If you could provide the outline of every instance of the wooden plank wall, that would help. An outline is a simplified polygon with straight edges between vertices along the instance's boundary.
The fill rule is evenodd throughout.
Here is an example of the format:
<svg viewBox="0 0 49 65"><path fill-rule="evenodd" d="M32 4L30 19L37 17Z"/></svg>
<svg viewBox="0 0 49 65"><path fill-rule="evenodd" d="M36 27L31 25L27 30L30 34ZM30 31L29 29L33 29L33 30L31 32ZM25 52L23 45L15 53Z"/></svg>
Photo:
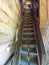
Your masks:
<svg viewBox="0 0 49 65"><path fill-rule="evenodd" d="M49 0L48 1L48 27L49 25Z"/></svg>
<svg viewBox="0 0 49 65"><path fill-rule="evenodd" d="M42 34L44 44L46 51L47 55L46 53L46 63L49 63L49 41L48 43L49 39L47 39L47 33L49 35L49 4L49 0L39 0L39 4L40 4L39 10L40 22L40 26ZM47 31L48 31L48 32L47 32Z"/></svg>
<svg viewBox="0 0 49 65"><path fill-rule="evenodd" d="M40 5L39 10L40 22L40 28L47 28L47 0L39 0L39 7Z"/></svg>

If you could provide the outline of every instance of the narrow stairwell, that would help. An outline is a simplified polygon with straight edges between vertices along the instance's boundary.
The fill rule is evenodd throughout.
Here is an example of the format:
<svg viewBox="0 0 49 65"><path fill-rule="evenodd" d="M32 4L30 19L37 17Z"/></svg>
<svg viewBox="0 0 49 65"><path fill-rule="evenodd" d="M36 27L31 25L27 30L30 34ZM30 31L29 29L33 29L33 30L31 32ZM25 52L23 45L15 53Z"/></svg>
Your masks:
<svg viewBox="0 0 49 65"><path fill-rule="evenodd" d="M19 61L18 65L40 65L39 57L38 52L38 50L36 42L36 38L35 27L33 19L31 15L31 12L29 12L25 11L23 18L23 23L22 32L22 36L20 48Z"/></svg>

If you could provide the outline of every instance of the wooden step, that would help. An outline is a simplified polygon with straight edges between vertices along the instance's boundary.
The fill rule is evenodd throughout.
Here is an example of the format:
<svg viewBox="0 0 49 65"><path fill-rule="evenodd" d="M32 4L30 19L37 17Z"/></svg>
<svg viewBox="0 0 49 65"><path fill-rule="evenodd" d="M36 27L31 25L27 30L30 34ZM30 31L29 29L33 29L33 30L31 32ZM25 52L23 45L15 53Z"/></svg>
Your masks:
<svg viewBox="0 0 49 65"><path fill-rule="evenodd" d="M32 34L24 34L24 32L22 36L25 38L25 37L28 38L26 37L33 38L34 38L34 33Z"/></svg>
<svg viewBox="0 0 49 65"><path fill-rule="evenodd" d="M22 39L22 44L24 44L35 45L36 44L35 39L29 40L31 39L28 40Z"/></svg>
<svg viewBox="0 0 49 65"><path fill-rule="evenodd" d="M27 30L29 29L23 29L24 34L26 31L26 33L29 32L34 32L34 29L30 30L31 29Z"/></svg>
<svg viewBox="0 0 49 65"><path fill-rule="evenodd" d="M24 35L34 35L34 32L26 32L24 33L22 34Z"/></svg>
<svg viewBox="0 0 49 65"><path fill-rule="evenodd" d="M31 30L35 28L33 28L23 28L23 30Z"/></svg>
<svg viewBox="0 0 49 65"><path fill-rule="evenodd" d="M35 23L32 21L28 22L30 21L24 21L23 24L26 25L30 24L28 25L33 24Z"/></svg>

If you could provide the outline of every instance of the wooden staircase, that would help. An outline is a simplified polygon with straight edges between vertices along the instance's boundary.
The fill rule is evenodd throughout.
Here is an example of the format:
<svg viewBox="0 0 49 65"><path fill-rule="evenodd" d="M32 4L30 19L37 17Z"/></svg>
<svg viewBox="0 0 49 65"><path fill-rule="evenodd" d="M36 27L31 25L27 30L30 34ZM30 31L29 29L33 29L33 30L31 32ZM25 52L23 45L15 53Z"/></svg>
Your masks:
<svg viewBox="0 0 49 65"><path fill-rule="evenodd" d="M23 17L23 21L22 32L22 37L20 46L20 50L19 61L18 65L40 65L39 57L38 52L38 50L36 42L36 38L35 27L33 19L31 15L31 12L26 12L28 13L25 12Z"/></svg>

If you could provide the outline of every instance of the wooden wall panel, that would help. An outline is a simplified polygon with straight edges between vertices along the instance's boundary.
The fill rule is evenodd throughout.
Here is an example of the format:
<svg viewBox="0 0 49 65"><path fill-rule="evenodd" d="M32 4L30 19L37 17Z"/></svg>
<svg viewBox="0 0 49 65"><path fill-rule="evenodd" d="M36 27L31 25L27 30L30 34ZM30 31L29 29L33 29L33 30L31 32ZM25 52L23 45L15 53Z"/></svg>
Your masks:
<svg viewBox="0 0 49 65"><path fill-rule="evenodd" d="M46 0L39 0L40 2L39 3L40 5L39 10L40 22L40 28L47 28L47 9Z"/></svg>
<svg viewBox="0 0 49 65"><path fill-rule="evenodd" d="M48 1L48 27L49 25L49 0Z"/></svg>
<svg viewBox="0 0 49 65"><path fill-rule="evenodd" d="M49 39L48 37L49 33L49 0L40 0L40 4L39 2L40 6L40 10L39 8L40 16L40 26L42 34L44 44L46 52L46 63L48 63L49 65L49 41L48 43Z"/></svg>

